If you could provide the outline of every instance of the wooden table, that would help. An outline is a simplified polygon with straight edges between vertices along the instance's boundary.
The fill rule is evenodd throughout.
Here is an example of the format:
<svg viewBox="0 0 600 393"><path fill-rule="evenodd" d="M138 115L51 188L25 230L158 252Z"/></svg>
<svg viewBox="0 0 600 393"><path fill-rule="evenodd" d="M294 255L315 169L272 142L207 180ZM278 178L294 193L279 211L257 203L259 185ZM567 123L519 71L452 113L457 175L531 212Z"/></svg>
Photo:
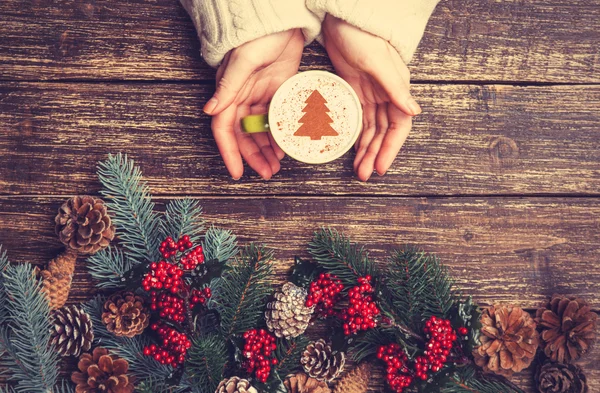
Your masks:
<svg viewBox="0 0 600 393"><path fill-rule="evenodd" d="M0 4L0 237L12 261L44 264L62 248L53 232L53 215L62 201L73 194L98 194L95 165L110 152L125 152L138 161L158 201L188 195L201 199L208 221L233 230L243 241L258 240L276 248L280 278L296 254L303 255L312 231L323 225L333 226L368 246L382 262L391 245L411 243L437 254L449 265L460 287L484 305L507 301L532 310L547 296L555 292L585 296L598 311L600 300L600 3L592 1L533 0L525 1L447 0L438 6L411 68L415 92L425 112L415 120L413 132L387 175L362 184L352 175L352 153L331 164L316 167L284 159L281 172L270 181L262 181L248 169L241 181L230 181L211 135L208 117L200 111L213 90L214 72L201 61L196 33L182 6L171 0L59 0L3 0ZM77 268L71 300L77 303L90 297L95 288L82 263ZM323 50L317 44L307 47L301 69L332 69ZM600 391L600 347L579 364L585 367L592 392ZM532 391L529 371L514 377L514 381Z"/></svg>

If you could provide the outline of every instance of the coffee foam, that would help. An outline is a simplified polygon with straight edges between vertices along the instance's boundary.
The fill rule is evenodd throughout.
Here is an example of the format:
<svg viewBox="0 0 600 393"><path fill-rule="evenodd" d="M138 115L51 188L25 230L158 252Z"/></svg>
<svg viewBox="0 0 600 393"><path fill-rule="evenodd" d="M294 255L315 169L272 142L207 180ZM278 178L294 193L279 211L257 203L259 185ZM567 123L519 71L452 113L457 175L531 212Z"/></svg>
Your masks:
<svg viewBox="0 0 600 393"><path fill-rule="evenodd" d="M354 144L362 128L362 109L359 101L353 90L344 80L333 74L323 71L307 71L296 75L285 82L277 91L270 105L269 114L269 123L273 137L282 150L292 157L300 161L313 164L329 162L338 158L348 151ZM332 121L329 125L337 132L338 136L322 136L320 140L314 140L307 136L293 135L302 125L311 125L305 121L298 123L303 116L311 118L318 115L321 119L329 117ZM303 112L307 105L306 101L316 89L326 101L325 105L329 112L325 113L314 114Z"/></svg>

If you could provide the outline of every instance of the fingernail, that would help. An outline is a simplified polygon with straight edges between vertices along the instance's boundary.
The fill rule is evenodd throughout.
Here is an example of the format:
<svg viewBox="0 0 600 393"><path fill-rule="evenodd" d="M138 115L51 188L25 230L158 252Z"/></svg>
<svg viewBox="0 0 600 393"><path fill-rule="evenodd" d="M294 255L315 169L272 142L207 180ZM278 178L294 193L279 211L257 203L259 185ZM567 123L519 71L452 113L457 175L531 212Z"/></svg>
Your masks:
<svg viewBox="0 0 600 393"><path fill-rule="evenodd" d="M386 172L383 172L381 173L377 171L378 176L384 176Z"/></svg>
<svg viewBox="0 0 600 393"><path fill-rule="evenodd" d="M237 177L236 179L236 177L232 177L233 180L236 181L240 180L241 177Z"/></svg>
<svg viewBox="0 0 600 393"><path fill-rule="evenodd" d="M407 101L406 103L413 116L419 115L422 111L421 107L419 105L414 99L413 97L410 97Z"/></svg>
<svg viewBox="0 0 600 393"><path fill-rule="evenodd" d="M205 105L203 109L203 111L207 114L211 114L214 110L218 104L218 100L214 97L212 97Z"/></svg>

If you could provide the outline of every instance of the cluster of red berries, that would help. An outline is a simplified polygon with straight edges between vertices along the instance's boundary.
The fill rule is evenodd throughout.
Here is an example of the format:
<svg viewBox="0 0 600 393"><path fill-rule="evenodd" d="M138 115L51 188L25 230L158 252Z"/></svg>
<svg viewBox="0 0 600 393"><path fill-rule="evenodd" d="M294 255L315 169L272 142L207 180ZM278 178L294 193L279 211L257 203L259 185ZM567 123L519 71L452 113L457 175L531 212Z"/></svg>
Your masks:
<svg viewBox="0 0 600 393"><path fill-rule="evenodd" d="M385 346L381 346L378 350L377 357L386 363L386 378L389 385L392 390L398 393L402 392L406 388L412 383L413 379L408 368L408 358L406 354L397 343L392 343Z"/></svg>
<svg viewBox="0 0 600 393"><path fill-rule="evenodd" d="M457 335L451 325L450 320L443 319L432 316L426 323L423 330L429 340L426 344L425 351L423 356L418 356L415 361L416 376L424 380L427 380L427 372L429 368L433 372L438 372L447 361L449 355L454 343L457 339Z"/></svg>
<svg viewBox="0 0 600 393"><path fill-rule="evenodd" d="M160 323L151 324L151 329L156 331L162 341L161 345L152 344L144 348L143 353L147 356L151 356L160 363L170 365L175 368L184 362L187 351L191 346L191 342L185 334L179 332L175 329Z"/></svg>
<svg viewBox="0 0 600 393"><path fill-rule="evenodd" d="M340 297L340 293L344 287L340 280L334 275L327 273L321 273L316 281L311 282L305 304L309 308L317 305L316 313L324 317L328 317L334 315L333 307L338 301Z"/></svg>
<svg viewBox="0 0 600 393"><path fill-rule="evenodd" d="M416 356L413 364L409 366L408 359L405 353L398 344L394 343L385 346L381 346L378 351L377 357L385 362L387 366L386 372L388 384L394 392L400 393L411 384L414 378L418 378L422 380L426 380L430 371L434 373L440 371L443 366L448 360L452 348L457 338L456 333L452 327L450 321L432 316L425 324L423 331L428 339L425 345L425 349L423 355ZM458 329L460 335L466 336L469 332L464 326Z"/></svg>
<svg viewBox="0 0 600 393"><path fill-rule="evenodd" d="M350 335L362 330L366 330L374 328L377 324L375 317L379 315L380 311L377 306L372 297L374 290L371 284L371 276L367 275L358 279L359 285L350 289L349 294L349 307L342 311L341 316L344 322L343 327L345 335Z"/></svg>
<svg viewBox="0 0 600 393"><path fill-rule="evenodd" d="M207 302L207 300L211 298L212 294L211 290L209 287L205 287L205 288L201 290L195 289L192 292L190 298L190 303L192 306L199 303L203 305Z"/></svg>
<svg viewBox="0 0 600 393"><path fill-rule="evenodd" d="M150 307L152 311L158 311L160 317L179 323L184 322L185 318L184 301L181 297L165 292L158 293L155 291L151 291L151 303Z"/></svg>
<svg viewBox="0 0 600 393"><path fill-rule="evenodd" d="M185 270L191 270L195 269L199 265L204 263L205 259L202 246L196 246L187 253L187 254L180 258L180 262Z"/></svg>
<svg viewBox="0 0 600 393"><path fill-rule="evenodd" d="M168 259L174 256L179 252L183 252L193 246L188 235L183 235L176 243L173 238L169 236L160 244L159 251L164 259Z"/></svg>
<svg viewBox="0 0 600 393"><path fill-rule="evenodd" d="M184 283L182 279L184 272L177 265L164 261L157 262L159 263L153 262L150 266L150 270L144 277L142 281L142 286L145 291L149 291L152 289L164 289L169 291L174 294L178 293L184 287Z"/></svg>
<svg viewBox="0 0 600 393"><path fill-rule="evenodd" d="M275 337L263 329L252 329L243 334L245 342L242 354L246 359L243 364L249 374L254 372L257 379L261 382L265 383L269 376L271 370L271 366L277 364L277 359L272 356L277 347L275 341Z"/></svg>

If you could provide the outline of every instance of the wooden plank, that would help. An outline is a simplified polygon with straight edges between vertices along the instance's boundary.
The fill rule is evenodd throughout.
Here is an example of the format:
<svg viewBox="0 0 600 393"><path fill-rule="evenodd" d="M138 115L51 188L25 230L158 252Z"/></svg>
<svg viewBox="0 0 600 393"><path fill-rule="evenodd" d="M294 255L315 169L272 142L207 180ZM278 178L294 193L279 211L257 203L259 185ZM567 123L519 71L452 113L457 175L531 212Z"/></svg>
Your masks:
<svg viewBox="0 0 600 393"><path fill-rule="evenodd" d="M595 308L600 308L600 265L598 261L600 250L600 206L598 198L393 198L329 198L325 197L241 198L201 198L207 221L231 230L239 236L242 242L259 241L275 249L278 262L277 273L282 274L292 263L294 255L305 255L304 251L313 231L323 226L330 226L346 233L355 241L365 245L377 261L384 263L391 247L412 244L437 254L450 267L459 287L485 305L497 302L513 302L523 307L533 308L553 292L570 293L588 298ZM53 218L64 197L0 197L0 240L8 250L10 259L41 264L58 252L60 245L53 232ZM88 280L77 280L76 287L84 295L90 284Z"/></svg>
<svg viewBox="0 0 600 393"><path fill-rule="evenodd" d="M201 198L208 223L229 229L238 235L242 245L252 241L264 242L275 250L277 281L281 282L295 255L307 256L305 249L313 231L324 225L336 228L367 247L372 257L382 264L392 245L413 244L438 255L449 267L457 282L458 287L484 305L502 302L510 302L533 311L544 298L556 292L581 296L589 300L597 311L600 307L600 265L598 261L600 250L600 205L596 198L387 198L296 198ZM7 248L10 259L16 262L44 263L62 248L53 232L52 218L62 201L60 197L0 197L0 241ZM77 303L90 298L95 291L82 259L77 266L70 302ZM591 392L600 387L600 349L598 345L580 364L586 369ZM529 392L533 392L530 372L526 371L512 378ZM381 391L376 385L372 391Z"/></svg>
<svg viewBox="0 0 600 393"><path fill-rule="evenodd" d="M89 79L161 79L213 79L214 72L202 62L199 53L199 45L192 23L178 2L167 0L133 0L125 2L102 0L65 0L49 2L38 0L4 0L0 5L0 79L7 80ZM412 67L415 80L520 81L596 83L600 81L600 60L598 45L600 38L600 21L598 3L587 0L566 2L559 0L544 0L492 2L484 0L448 0L440 3L431 21ZM317 44L307 49L303 69L330 68L326 55Z"/></svg>
<svg viewBox="0 0 600 393"><path fill-rule="evenodd" d="M235 195L312 194L421 195L560 194L599 195L600 184L600 86L519 87L499 85L415 85L414 90L426 112L416 118L412 135L385 177L374 176L367 184L357 181L352 172L353 152L328 165L312 166L285 159L280 173L268 182L261 181L249 168L240 182L231 180L222 162L210 131L209 118L200 111L213 89L203 85L156 84L2 83L0 89L0 194L69 194L99 190L95 175L96 162L105 158L108 153L126 152L140 164L154 192L158 194L231 194Z"/></svg>

